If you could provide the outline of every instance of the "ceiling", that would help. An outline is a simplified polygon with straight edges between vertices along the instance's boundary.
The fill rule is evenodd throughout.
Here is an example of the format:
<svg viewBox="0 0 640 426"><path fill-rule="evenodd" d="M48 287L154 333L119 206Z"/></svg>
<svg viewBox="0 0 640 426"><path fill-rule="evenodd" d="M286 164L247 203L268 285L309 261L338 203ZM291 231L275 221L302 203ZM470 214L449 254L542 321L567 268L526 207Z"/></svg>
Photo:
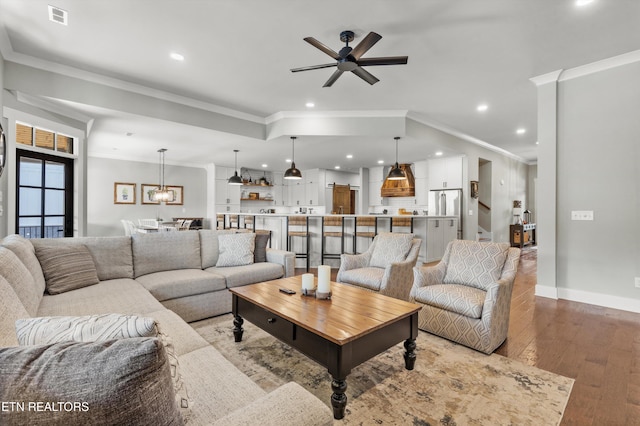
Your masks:
<svg viewBox="0 0 640 426"><path fill-rule="evenodd" d="M640 2L636 0L596 0L581 8L572 0L405 0L400 3L388 0L315 1L271 0L120 0L98 1L74 0L0 0L1 49L4 59L21 63L37 57L42 68L59 64L180 96L263 123L276 113L307 111L306 102L314 102L313 114L337 111L365 114L383 111L409 111L411 115L506 150L527 163L537 161L536 108L536 88L529 78L561 69L568 69L640 49ZM54 99L44 100L95 119L90 133L89 155L156 161L155 150L167 147L167 163L233 165L233 149L240 149L238 165L257 168L266 163L271 171L284 169L292 146L287 135L266 141ZM299 169L341 166L344 171L375 165L379 159L392 164L395 153L392 137L355 135L346 137L308 136L296 141L296 162ZM367 67L381 81L372 86L347 72L330 88L322 88L333 68L291 74L288 69L331 62L329 57L302 40L309 35L337 51L343 46L338 34L347 28L357 34L353 47L371 30L384 37L362 57L409 55L408 65ZM443 146L407 137L400 141L400 162L426 159ZM47 4L69 11L69 25L65 26L48 21ZM178 52L186 58L180 62L168 58L171 52ZM475 109L482 103L489 107L482 113ZM516 135L518 127L527 131Z"/></svg>

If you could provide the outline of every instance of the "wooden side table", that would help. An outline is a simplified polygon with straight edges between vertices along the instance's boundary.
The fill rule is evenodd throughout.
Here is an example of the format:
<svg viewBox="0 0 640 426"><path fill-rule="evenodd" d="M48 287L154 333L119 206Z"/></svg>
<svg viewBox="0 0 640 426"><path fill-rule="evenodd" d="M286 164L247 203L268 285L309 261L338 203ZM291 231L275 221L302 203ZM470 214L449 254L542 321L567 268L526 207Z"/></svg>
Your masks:
<svg viewBox="0 0 640 426"><path fill-rule="evenodd" d="M527 245L536 245L536 224L534 223L532 224L514 225L510 225L510 242L512 247L517 247L522 248Z"/></svg>

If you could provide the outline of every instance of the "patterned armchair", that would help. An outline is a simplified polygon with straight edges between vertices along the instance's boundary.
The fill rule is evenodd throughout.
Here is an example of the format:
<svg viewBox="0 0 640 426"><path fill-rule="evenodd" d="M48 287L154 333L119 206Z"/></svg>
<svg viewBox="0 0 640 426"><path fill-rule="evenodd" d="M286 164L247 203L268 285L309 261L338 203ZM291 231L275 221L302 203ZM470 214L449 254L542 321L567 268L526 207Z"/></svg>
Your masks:
<svg viewBox="0 0 640 426"><path fill-rule="evenodd" d="M512 290L520 256L520 248L510 248L509 243L500 243L454 240L448 244L443 258L437 265L430 267L413 267L414 279L410 295L410 301L424 306L418 313L418 325L420 329L456 342L487 354L491 353L506 340L508 330Z"/></svg>
<svg viewBox="0 0 640 426"><path fill-rule="evenodd" d="M413 234L401 233L380 233L374 239L368 250L361 254L342 254L340 268L337 275L338 282L352 285L392 297L408 301L413 279L412 269L416 264L422 239L414 238Z"/></svg>

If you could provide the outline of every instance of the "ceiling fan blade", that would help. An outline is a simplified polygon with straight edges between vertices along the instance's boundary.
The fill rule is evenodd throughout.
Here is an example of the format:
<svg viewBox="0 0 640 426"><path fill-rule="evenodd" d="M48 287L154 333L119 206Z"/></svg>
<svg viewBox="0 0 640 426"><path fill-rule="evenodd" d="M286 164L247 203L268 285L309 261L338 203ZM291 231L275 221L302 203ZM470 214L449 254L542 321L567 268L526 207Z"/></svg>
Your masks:
<svg viewBox="0 0 640 426"><path fill-rule="evenodd" d="M366 66L389 65L398 65L407 64L408 60L408 56L397 56L393 57L387 57L365 58L359 59L356 63L360 66Z"/></svg>
<svg viewBox="0 0 640 426"><path fill-rule="evenodd" d="M326 82L323 86L324 87L331 87L336 80L341 76L344 71L337 69Z"/></svg>
<svg viewBox="0 0 640 426"><path fill-rule="evenodd" d="M331 63L329 64L324 64L311 66L296 68L289 70L292 72L298 72L312 70L338 66L337 65L337 63Z"/></svg>
<svg viewBox="0 0 640 426"><path fill-rule="evenodd" d="M357 60L383 37L374 32L370 32L351 52L351 55Z"/></svg>
<svg viewBox="0 0 640 426"><path fill-rule="evenodd" d="M304 38L304 40L313 46L322 51L336 60L340 59L340 57L337 52L336 52L327 46L312 37L308 37Z"/></svg>
<svg viewBox="0 0 640 426"><path fill-rule="evenodd" d="M372 85L378 82L379 80L374 76L367 71L360 67L355 68L351 71L356 75L364 80L371 85Z"/></svg>

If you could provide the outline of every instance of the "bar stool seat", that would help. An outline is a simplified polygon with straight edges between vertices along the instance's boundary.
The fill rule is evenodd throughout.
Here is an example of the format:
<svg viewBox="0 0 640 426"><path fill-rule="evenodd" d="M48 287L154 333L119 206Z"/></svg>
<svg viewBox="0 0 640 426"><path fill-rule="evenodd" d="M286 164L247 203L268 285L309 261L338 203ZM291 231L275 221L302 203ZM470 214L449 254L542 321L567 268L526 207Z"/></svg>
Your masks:
<svg viewBox="0 0 640 426"><path fill-rule="evenodd" d="M306 271L309 272L310 248L310 236L308 220L308 216L287 216L287 251L292 251L293 241L292 239L296 237L305 239L306 247L306 252L296 252L294 251L296 258L305 259L306 261Z"/></svg>
<svg viewBox="0 0 640 426"><path fill-rule="evenodd" d="M407 227L409 228L408 233L413 233L413 218L412 216L402 217L397 217L393 216L391 222L391 231L394 232L402 232L404 231L396 230L396 228L401 227Z"/></svg>
<svg viewBox="0 0 640 426"><path fill-rule="evenodd" d="M345 237L349 237L350 234L345 233L344 222L344 218L341 216L322 216L322 231L321 254L321 263L324 264L324 259L340 259L340 256L345 253ZM325 251L326 247L326 238L340 238L340 253L330 253Z"/></svg>

